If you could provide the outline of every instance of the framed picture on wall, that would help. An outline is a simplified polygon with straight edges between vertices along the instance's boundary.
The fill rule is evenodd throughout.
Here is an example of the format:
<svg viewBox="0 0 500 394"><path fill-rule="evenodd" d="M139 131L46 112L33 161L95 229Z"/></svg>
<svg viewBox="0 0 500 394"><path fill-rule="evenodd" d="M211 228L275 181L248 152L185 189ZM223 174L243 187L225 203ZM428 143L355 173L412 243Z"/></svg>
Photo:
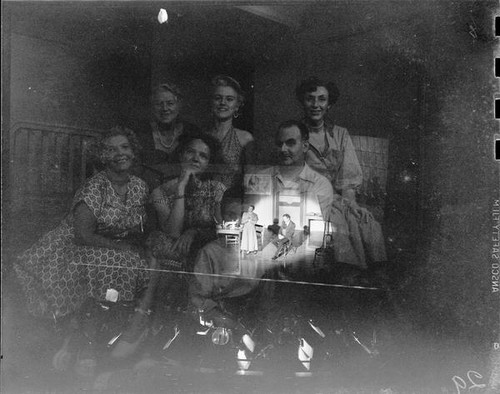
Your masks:
<svg viewBox="0 0 500 394"><path fill-rule="evenodd" d="M271 195L272 189L272 180L270 175L258 174L246 174L244 177L244 183L245 193L248 194L267 195Z"/></svg>

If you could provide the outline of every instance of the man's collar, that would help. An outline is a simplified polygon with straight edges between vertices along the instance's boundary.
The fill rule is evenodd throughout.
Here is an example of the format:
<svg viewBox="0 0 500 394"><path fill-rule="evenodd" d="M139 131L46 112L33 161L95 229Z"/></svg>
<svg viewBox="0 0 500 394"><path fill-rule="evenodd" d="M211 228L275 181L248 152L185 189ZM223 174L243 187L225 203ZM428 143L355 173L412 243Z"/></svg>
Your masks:
<svg viewBox="0 0 500 394"><path fill-rule="evenodd" d="M314 183L312 175L313 175L312 172L311 168L309 167L307 163L305 163L303 169L299 175L299 178L305 181L309 182Z"/></svg>
<svg viewBox="0 0 500 394"><path fill-rule="evenodd" d="M311 178L311 174L312 170L311 169L306 162L304 165L302 169L297 178L304 181L314 183L314 182ZM278 180L283 183L284 182L280 172L280 167L282 166L278 166L277 169L276 175L275 175Z"/></svg>

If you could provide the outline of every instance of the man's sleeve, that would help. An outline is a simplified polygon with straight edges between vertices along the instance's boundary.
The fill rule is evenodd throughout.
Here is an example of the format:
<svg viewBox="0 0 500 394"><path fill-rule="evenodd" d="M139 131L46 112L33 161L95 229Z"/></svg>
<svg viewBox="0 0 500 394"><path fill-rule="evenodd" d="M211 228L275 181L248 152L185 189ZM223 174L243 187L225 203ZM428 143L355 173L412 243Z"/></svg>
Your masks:
<svg viewBox="0 0 500 394"><path fill-rule="evenodd" d="M291 240L294 234L295 230L295 223L291 222L287 227L286 232L286 238L290 240Z"/></svg>

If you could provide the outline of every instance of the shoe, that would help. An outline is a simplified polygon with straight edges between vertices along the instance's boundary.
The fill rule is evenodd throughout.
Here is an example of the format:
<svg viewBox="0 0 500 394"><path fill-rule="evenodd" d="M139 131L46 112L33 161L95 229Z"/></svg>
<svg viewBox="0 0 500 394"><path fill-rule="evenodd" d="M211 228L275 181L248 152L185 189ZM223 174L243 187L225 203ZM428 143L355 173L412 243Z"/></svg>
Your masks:
<svg viewBox="0 0 500 394"><path fill-rule="evenodd" d="M96 372L97 362L93 348L93 344L89 342L78 352L77 359L74 368L76 374L82 377L90 377L94 376Z"/></svg>
<svg viewBox="0 0 500 394"><path fill-rule="evenodd" d="M149 311L143 311L137 308L130 326L119 339L111 353L111 357L121 359L129 357L134 354L149 332Z"/></svg>
<svg viewBox="0 0 500 394"><path fill-rule="evenodd" d="M279 257L275 256L274 257L273 256L271 260L273 260L273 261L277 259Z"/></svg>

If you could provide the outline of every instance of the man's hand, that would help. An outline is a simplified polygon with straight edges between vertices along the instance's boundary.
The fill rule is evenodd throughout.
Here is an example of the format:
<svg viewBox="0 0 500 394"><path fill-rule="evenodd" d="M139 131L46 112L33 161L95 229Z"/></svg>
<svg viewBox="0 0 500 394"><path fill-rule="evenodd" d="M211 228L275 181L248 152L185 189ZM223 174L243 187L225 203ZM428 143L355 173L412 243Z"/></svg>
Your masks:
<svg viewBox="0 0 500 394"><path fill-rule="evenodd" d="M361 219L363 215L362 209L357 203L355 200L345 200L346 203L353 214L357 219Z"/></svg>

